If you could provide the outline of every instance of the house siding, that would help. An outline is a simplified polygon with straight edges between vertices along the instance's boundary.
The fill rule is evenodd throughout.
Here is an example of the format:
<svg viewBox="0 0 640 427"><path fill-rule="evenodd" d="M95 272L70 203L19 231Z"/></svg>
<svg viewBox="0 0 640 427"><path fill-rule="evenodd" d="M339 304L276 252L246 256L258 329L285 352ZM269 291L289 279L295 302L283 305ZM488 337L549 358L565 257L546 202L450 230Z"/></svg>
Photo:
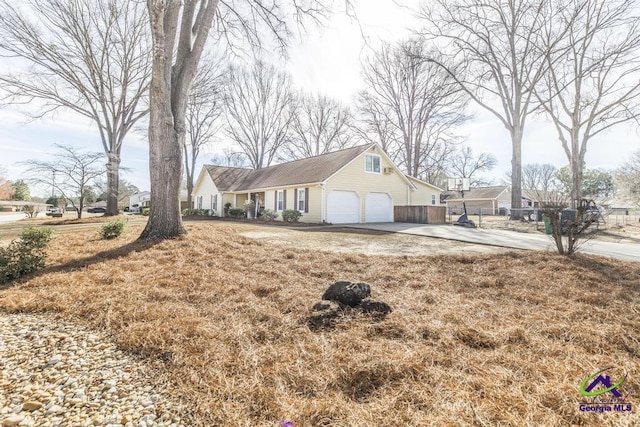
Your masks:
<svg viewBox="0 0 640 427"><path fill-rule="evenodd" d="M216 212L216 215L221 215L221 209L219 192L209 174L205 172L204 176L200 177L196 183L193 190L192 194L193 196L194 206L197 207L197 203L198 197L202 197L202 209L211 209L211 204L212 196L218 195L218 204Z"/></svg>
<svg viewBox="0 0 640 427"><path fill-rule="evenodd" d="M309 223L317 223L321 222L321 201L322 193L320 188L316 185L311 186L293 186L281 187L265 191L265 208L274 211L275 209L275 197L276 191L286 190L286 205L284 209L288 209L291 210L296 209L295 204L295 199L294 194L296 189L309 188L308 212L302 214L299 221ZM279 220L282 220L281 212L279 212Z"/></svg>
<svg viewBox="0 0 640 427"><path fill-rule="evenodd" d="M328 197L331 191L336 190L355 191L358 195L360 199L360 222L365 222L366 214L366 195L372 192L389 194L392 198L393 205L408 205L407 193L409 186L395 166L388 162L386 158L382 155L381 162L381 172L386 168L393 168L394 172L387 174L382 172L378 174L365 172L365 153L364 153L333 176L327 180L326 187L326 196ZM366 153L379 154L374 150L368 150Z"/></svg>
<svg viewBox="0 0 640 427"><path fill-rule="evenodd" d="M440 196L441 192L430 186L421 182L414 180L410 181L417 187L417 190L411 192L409 205L426 206L441 206L440 200ZM435 205L432 204L432 196L435 196Z"/></svg>

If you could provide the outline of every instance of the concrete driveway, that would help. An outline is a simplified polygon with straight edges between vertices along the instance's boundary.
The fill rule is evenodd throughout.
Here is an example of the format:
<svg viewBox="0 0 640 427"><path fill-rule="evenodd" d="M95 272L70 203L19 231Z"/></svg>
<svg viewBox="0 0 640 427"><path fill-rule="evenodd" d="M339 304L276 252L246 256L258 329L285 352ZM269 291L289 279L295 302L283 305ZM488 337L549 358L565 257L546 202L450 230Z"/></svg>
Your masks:
<svg viewBox="0 0 640 427"><path fill-rule="evenodd" d="M532 250L543 250L556 251L555 245L549 236L514 232L503 230L489 230L473 228L468 228L450 225L434 225L399 223L370 223L368 224L350 224L345 226L353 228L367 229L454 240L463 242L517 249ZM579 252L610 257L628 261L640 262L640 244L604 242L593 239L583 243Z"/></svg>

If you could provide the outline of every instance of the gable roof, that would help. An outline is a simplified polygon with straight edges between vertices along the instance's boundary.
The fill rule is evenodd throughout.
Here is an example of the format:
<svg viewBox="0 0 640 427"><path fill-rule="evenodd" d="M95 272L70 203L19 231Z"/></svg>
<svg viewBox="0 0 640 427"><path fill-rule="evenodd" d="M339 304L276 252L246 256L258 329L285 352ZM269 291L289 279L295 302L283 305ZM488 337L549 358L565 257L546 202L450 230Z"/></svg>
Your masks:
<svg viewBox="0 0 640 427"><path fill-rule="evenodd" d="M411 181L427 186L431 187L437 191L439 192L443 192L444 191L440 188L434 185L427 182L411 176L405 174L405 177L409 179Z"/></svg>
<svg viewBox="0 0 640 427"><path fill-rule="evenodd" d="M256 170L209 165L204 166L215 184L219 191L244 191L284 186L317 183L322 182L333 175L347 164L375 145L373 143L355 147L276 165Z"/></svg>
<svg viewBox="0 0 640 427"><path fill-rule="evenodd" d="M510 186L506 186L498 186L480 187L472 188L468 191L465 191L464 198L465 200L480 199L488 200L491 199L497 199L504 192L510 189ZM456 198L450 198L446 201L452 201L463 200L458 197Z"/></svg>

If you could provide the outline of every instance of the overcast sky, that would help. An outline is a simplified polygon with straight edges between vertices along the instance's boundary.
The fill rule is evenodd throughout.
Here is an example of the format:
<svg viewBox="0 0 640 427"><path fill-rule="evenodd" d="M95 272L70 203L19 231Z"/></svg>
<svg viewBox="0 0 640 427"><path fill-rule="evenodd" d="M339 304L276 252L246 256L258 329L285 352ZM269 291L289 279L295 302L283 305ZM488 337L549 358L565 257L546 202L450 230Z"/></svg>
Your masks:
<svg viewBox="0 0 640 427"><path fill-rule="evenodd" d="M365 7L360 7L357 21L342 13L336 13L325 28L312 29L302 40L294 41L289 51L289 61L285 66L292 75L296 86L311 92L318 92L335 97L348 104L361 86L360 64L369 49L378 45L382 39L391 41L408 36L416 23L409 10L396 5L393 0L368 0ZM83 118L63 110L48 118L30 122L23 113L29 106L2 106L0 110L0 162L7 170L8 178L13 180L22 178L24 167L18 163L28 159L46 160L52 152L52 144L68 144L94 151L103 151L95 125ZM498 160L498 165L489 176L499 183L505 172L510 170L511 148L507 131L496 118L471 104L469 112L474 115L473 121L460 130L475 153L492 152ZM640 138L636 129L629 126L622 126L609 133L603 133L590 142L586 158L588 168L616 169L634 151L640 150ZM551 163L559 167L568 163L552 126L542 116L531 118L527 125L523 147L523 163ZM140 135L130 134L123 145L122 165L130 170L121 176L142 189L149 189L148 158L147 142ZM210 161L212 155L226 145L224 139L201 155L201 163Z"/></svg>

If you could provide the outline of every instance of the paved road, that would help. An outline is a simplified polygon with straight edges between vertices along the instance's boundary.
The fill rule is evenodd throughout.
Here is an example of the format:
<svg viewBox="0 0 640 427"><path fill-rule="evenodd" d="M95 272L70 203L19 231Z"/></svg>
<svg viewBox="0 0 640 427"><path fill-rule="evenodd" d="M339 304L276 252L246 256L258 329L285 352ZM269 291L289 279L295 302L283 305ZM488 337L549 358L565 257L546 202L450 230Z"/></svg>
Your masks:
<svg viewBox="0 0 640 427"><path fill-rule="evenodd" d="M555 245L549 236L514 232L503 230L490 230L460 227L449 225L431 225L400 223L374 223L372 224L349 224L348 227L355 228L368 229L447 239L470 243L497 246L509 248L529 250L545 250L556 251ZM585 253L611 257L623 260L640 262L640 244L618 243L591 240L585 242L579 251Z"/></svg>

